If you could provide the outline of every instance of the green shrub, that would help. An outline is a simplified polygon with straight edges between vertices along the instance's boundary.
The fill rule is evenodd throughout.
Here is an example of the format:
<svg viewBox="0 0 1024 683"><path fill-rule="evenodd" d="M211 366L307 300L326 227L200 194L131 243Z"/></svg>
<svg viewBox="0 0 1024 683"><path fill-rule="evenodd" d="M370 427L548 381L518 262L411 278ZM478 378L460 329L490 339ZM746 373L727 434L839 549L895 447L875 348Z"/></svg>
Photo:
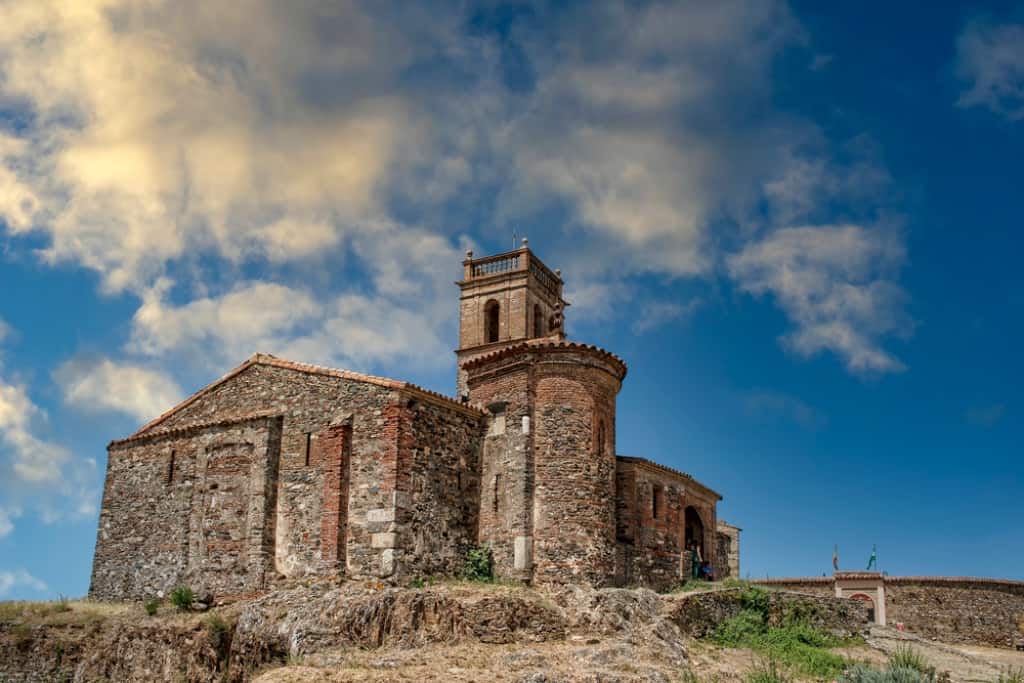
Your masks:
<svg viewBox="0 0 1024 683"><path fill-rule="evenodd" d="M493 569L493 555L490 546L476 546L468 549L463 569L463 578L470 581L487 582L492 582L494 578Z"/></svg>
<svg viewBox="0 0 1024 683"><path fill-rule="evenodd" d="M768 593L764 589L754 586L747 586L740 595L740 602L743 609L758 612L766 619L769 611L770 602Z"/></svg>
<svg viewBox="0 0 1024 683"><path fill-rule="evenodd" d="M145 601L144 606L147 615L152 616L156 616L160 603L159 599L155 598L152 598Z"/></svg>
<svg viewBox="0 0 1024 683"><path fill-rule="evenodd" d="M186 611L190 610L195 597L192 589L187 586L179 586L172 591L170 595L170 601L179 611Z"/></svg>
<svg viewBox="0 0 1024 683"><path fill-rule="evenodd" d="M927 674L934 674L934 668L929 666L923 656L908 645L900 646L890 655L888 663L890 669L904 668L911 669Z"/></svg>
<svg viewBox="0 0 1024 683"><path fill-rule="evenodd" d="M223 619L218 615L214 614L207 618L205 622L205 628L209 644L218 654L219 660L225 660L230 648L232 632L232 627Z"/></svg>
<svg viewBox="0 0 1024 683"><path fill-rule="evenodd" d="M839 683L931 683L933 677L916 669L904 667L891 667L885 671L881 671L862 664L857 664L846 671L837 679Z"/></svg>
<svg viewBox="0 0 1024 683"><path fill-rule="evenodd" d="M842 656L833 653L828 649L842 644L839 639L804 622L799 622L777 627L769 627L764 614L754 609L744 609L736 616L718 625L711 638L721 646L749 648L764 653L771 661L789 666L797 673L810 676L834 676L839 674L848 663ZM756 596L746 604L759 605Z"/></svg>
<svg viewBox="0 0 1024 683"><path fill-rule="evenodd" d="M728 647L748 647L766 631L765 619L761 613L750 610L743 610L738 615L727 620L719 625L712 634L712 638L717 644Z"/></svg>
<svg viewBox="0 0 1024 683"><path fill-rule="evenodd" d="M769 658L768 660L758 663L752 671L746 675L745 679L746 683L790 683L791 679L786 674L782 666L775 659Z"/></svg>
<svg viewBox="0 0 1024 683"><path fill-rule="evenodd" d="M422 589L425 585L425 581L421 578L418 577L411 580L408 587L415 589Z"/></svg>

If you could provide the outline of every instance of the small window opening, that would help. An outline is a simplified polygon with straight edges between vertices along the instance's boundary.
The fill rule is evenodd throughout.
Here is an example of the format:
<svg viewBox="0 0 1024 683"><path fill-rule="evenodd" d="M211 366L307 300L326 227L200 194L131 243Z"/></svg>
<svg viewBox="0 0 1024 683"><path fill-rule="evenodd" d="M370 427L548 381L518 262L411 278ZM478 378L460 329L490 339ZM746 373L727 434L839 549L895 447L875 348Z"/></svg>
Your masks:
<svg viewBox="0 0 1024 683"><path fill-rule="evenodd" d="M540 305L535 304L533 308L533 319L534 337L541 337L544 333L544 322Z"/></svg>
<svg viewBox="0 0 1024 683"><path fill-rule="evenodd" d="M597 430L595 446L595 455L601 456L605 454L606 441L605 426L603 421L599 421Z"/></svg>
<svg viewBox="0 0 1024 683"><path fill-rule="evenodd" d="M171 450L168 464L166 484L170 484L174 482L173 481L175 466L176 452L173 450Z"/></svg>
<svg viewBox="0 0 1024 683"><path fill-rule="evenodd" d="M485 343L492 343L499 341L500 323L500 306L497 301L489 300L485 306Z"/></svg>
<svg viewBox="0 0 1024 683"><path fill-rule="evenodd" d="M663 507L662 494L662 488L655 486L652 493L652 516L654 519L658 519Z"/></svg>
<svg viewBox="0 0 1024 683"><path fill-rule="evenodd" d="M494 477L493 506L493 512L496 513L499 511L499 503L501 483L501 475L497 473Z"/></svg>
<svg viewBox="0 0 1024 683"><path fill-rule="evenodd" d="M305 435L304 463L307 468L310 464L311 440L311 433L307 432Z"/></svg>

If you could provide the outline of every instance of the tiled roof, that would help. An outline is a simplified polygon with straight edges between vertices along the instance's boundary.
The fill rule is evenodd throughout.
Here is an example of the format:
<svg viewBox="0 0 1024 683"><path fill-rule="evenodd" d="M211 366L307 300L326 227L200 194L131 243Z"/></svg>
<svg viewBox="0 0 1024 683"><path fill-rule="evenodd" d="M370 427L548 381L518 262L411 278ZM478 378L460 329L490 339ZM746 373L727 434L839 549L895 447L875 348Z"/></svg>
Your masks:
<svg viewBox="0 0 1024 683"><path fill-rule="evenodd" d="M267 353L256 353L240 365L137 430L128 439L136 437L158 425L182 409L190 405L212 390L255 365L277 367L311 374L331 376L408 392L422 399L477 416L485 414L478 409L461 403L451 398L404 381L365 374L347 370L326 367L286 360Z"/></svg>
<svg viewBox="0 0 1024 683"><path fill-rule="evenodd" d="M474 357L464 363L462 368L469 368L528 350L544 350L555 349L584 350L598 353L620 367L621 373L620 379L625 377L627 370L626 362L618 356L597 346L553 337L545 337L528 340L511 345L483 355Z"/></svg>
<svg viewBox="0 0 1024 683"><path fill-rule="evenodd" d="M687 473L681 471L644 458L631 456L617 455L617 460L625 462L634 463L648 466L674 476L684 479L697 485L705 489L720 500L723 498L719 493L708 487Z"/></svg>

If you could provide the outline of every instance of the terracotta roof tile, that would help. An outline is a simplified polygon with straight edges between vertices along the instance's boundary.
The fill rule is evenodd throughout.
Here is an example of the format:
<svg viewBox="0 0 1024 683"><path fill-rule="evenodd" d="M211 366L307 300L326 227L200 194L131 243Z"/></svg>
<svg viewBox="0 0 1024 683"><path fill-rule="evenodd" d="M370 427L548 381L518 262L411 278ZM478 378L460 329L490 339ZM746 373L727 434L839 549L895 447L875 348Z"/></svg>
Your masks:
<svg viewBox="0 0 1024 683"><path fill-rule="evenodd" d="M462 368L469 368L504 357L516 354L522 351L534 349L541 350L554 349L585 350L595 352L614 362L621 368L621 379L625 377L627 370L627 366L624 360L618 356L598 346L551 337L545 337L528 340L511 345L483 355L474 357L463 363Z"/></svg>

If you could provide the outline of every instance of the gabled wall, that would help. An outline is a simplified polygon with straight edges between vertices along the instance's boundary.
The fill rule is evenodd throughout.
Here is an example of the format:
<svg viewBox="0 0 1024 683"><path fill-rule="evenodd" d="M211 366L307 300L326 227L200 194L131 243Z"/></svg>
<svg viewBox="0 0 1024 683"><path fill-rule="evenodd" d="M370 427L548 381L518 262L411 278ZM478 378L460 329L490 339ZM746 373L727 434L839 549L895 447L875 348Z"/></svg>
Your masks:
<svg viewBox="0 0 1024 683"><path fill-rule="evenodd" d="M168 593L180 584L219 594L237 594L261 589L273 573L275 504L282 420L276 417L255 417L179 429L110 446L90 595L97 599L138 599Z"/></svg>

